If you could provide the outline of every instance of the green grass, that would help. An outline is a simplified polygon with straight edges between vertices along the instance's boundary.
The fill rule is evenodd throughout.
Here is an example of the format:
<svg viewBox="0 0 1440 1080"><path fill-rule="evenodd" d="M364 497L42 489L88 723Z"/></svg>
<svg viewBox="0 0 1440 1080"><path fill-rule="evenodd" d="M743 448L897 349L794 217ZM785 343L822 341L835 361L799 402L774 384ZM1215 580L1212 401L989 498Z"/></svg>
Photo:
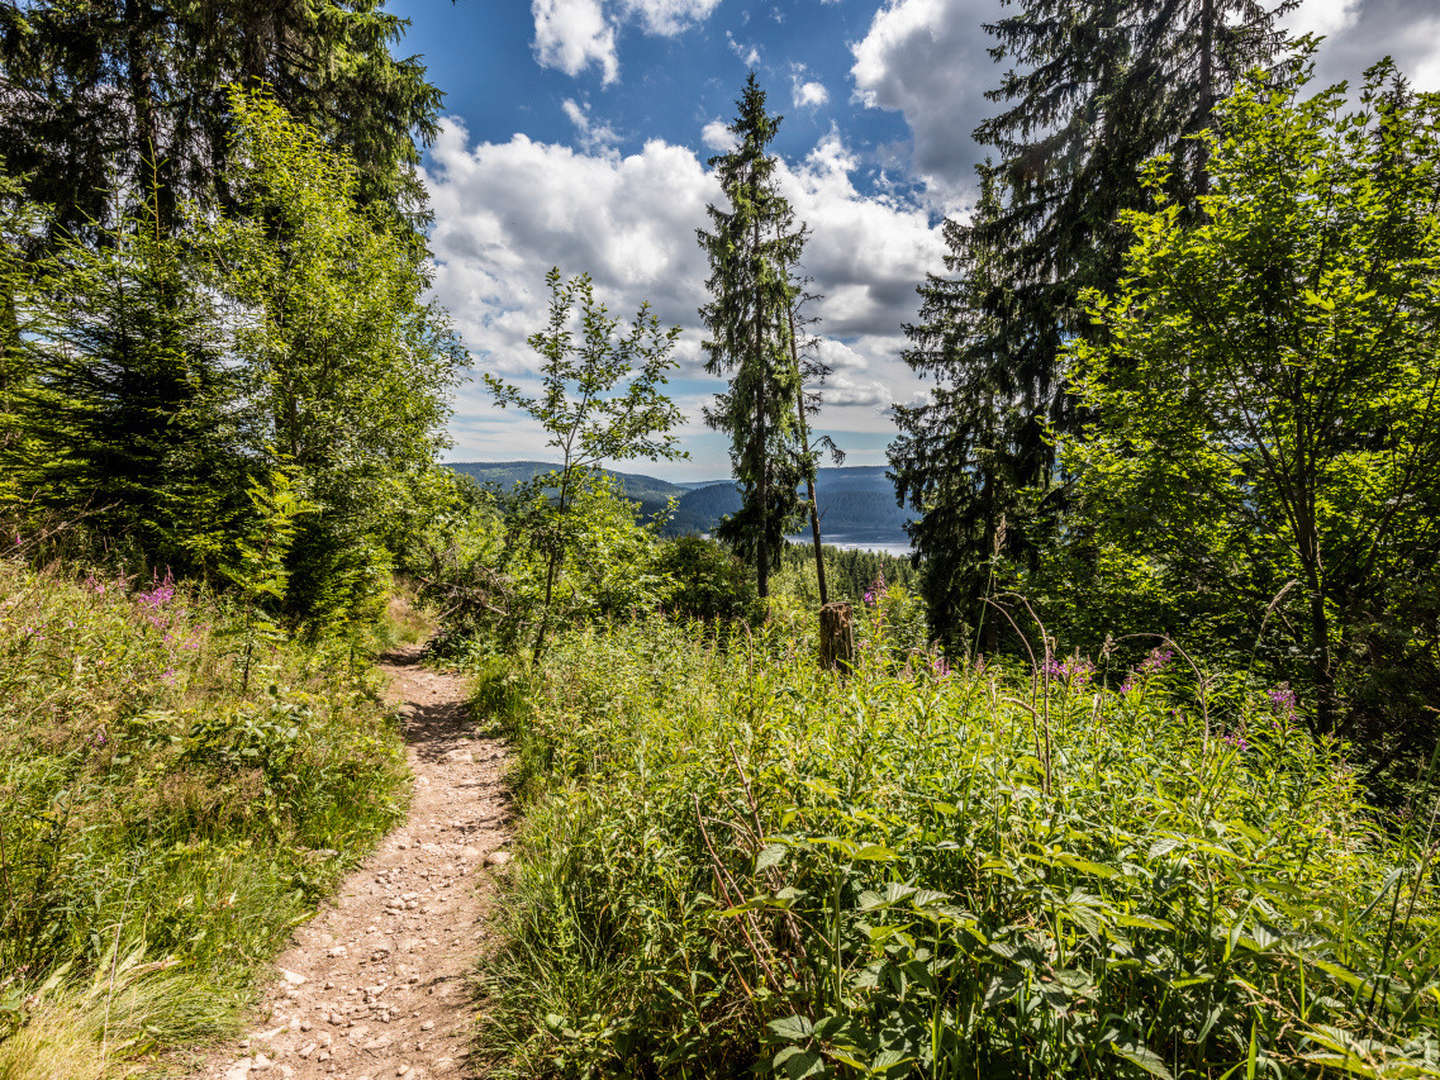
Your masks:
<svg viewBox="0 0 1440 1080"><path fill-rule="evenodd" d="M404 763L398 732L364 660L291 643L266 648L247 695L240 692L234 613L183 589L173 593L159 583L71 578L0 560L0 1080L102 1075L110 1066L156 1049L210 1037L232 1026L253 993L254 976L341 875L403 812Z"/></svg>
<svg viewBox="0 0 1440 1080"><path fill-rule="evenodd" d="M501 951L485 963L481 1048L501 1076L687 1076L1166 1077L1415 1076L1440 1074L1440 958L1429 824L1423 813L1384 829L1365 805L1342 747L1314 740L1281 700L1216 679L1201 709L1178 661L1147 671L1044 676L995 668L949 672L897 640L874 612L865 615L861 665L848 682L816 670L805 618L718 649L701 631L656 620L570 634L555 644L541 673L491 668L482 675L476 703L509 716L524 806ZM883 603L892 627L906 627L894 594Z"/></svg>

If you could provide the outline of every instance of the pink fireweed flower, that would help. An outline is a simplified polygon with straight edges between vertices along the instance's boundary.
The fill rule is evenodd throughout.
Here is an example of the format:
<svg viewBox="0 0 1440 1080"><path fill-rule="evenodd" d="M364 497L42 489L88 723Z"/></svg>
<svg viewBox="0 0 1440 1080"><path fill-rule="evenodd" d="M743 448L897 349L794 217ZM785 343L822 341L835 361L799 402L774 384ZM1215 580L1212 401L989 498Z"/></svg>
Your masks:
<svg viewBox="0 0 1440 1080"><path fill-rule="evenodd" d="M1095 668L1094 664L1087 660L1079 657L1073 657L1062 660L1051 657L1046 662L1042 670L1051 678L1067 680L1080 687L1088 683L1094 674Z"/></svg>
<svg viewBox="0 0 1440 1080"><path fill-rule="evenodd" d="M167 573L162 581L152 575L152 588L147 591L141 591L136 595L140 604L157 611L165 606L174 597L175 588L171 571L167 567Z"/></svg>
<svg viewBox="0 0 1440 1080"><path fill-rule="evenodd" d="M1268 691L1267 696L1274 710L1286 720L1294 720L1297 713L1297 697L1287 682L1280 685Z"/></svg>
<svg viewBox="0 0 1440 1080"><path fill-rule="evenodd" d="M942 656L937 656L932 660L931 665L932 672L937 679L945 680L951 675L951 670L946 659Z"/></svg>
<svg viewBox="0 0 1440 1080"><path fill-rule="evenodd" d="M1230 745L1240 752L1246 752L1249 748L1249 743L1243 735L1237 734L1223 736L1223 741Z"/></svg>
<svg viewBox="0 0 1440 1080"><path fill-rule="evenodd" d="M1172 650L1168 648L1156 647L1149 654L1139 667L1141 673L1148 674L1160 671L1167 667L1174 655Z"/></svg>

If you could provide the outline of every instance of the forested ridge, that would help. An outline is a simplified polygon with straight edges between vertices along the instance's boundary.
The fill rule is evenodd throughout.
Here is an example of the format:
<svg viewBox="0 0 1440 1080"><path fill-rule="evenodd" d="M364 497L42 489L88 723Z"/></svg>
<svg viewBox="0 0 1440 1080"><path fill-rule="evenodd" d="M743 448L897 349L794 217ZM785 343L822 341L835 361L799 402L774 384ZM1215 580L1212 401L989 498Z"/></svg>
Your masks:
<svg viewBox="0 0 1440 1080"><path fill-rule="evenodd" d="M129 1075L366 1076L380 1058L399 1077L1440 1077L1440 526L1440 94L1416 91L1387 58L1334 87L1313 78L1317 41L1285 31L1292 2L1016 0L986 34L994 62L973 205L944 224L945 266L918 284L904 358L926 389L895 407L888 467L850 467L824 426L831 370L805 254L823 227L792 205L776 143L784 122L752 69L708 167L713 200L692 227L706 277L694 343L648 305L617 314L582 265L552 268L522 358L473 355L438 302L421 155L439 131L441 93L380 0L263 5L67 2L0 5L0 1080L98 1080ZM343 882L394 891L408 860L425 889L496 889L475 899L474 993L430 1002L471 1056L440 1055L417 1010L403 1041L385 1034L396 994L428 986L422 937L349 958L345 987L291 972L268 992L275 956ZM456 390L467 380L540 437L534 460L446 465ZM652 478L688 453L678 393L690 356L719 389L699 416L728 449L731 478L687 487ZM408 833L416 784L450 807L481 782L444 779L497 737L512 805ZM375 662L400 646L469 696L468 713L397 711ZM278 1061L230 1039L255 1024L259 1001L298 1011ZM904 528L909 558L827 544ZM417 891L354 918L396 919L428 902ZM508 846L494 857L466 845L481 819Z"/></svg>

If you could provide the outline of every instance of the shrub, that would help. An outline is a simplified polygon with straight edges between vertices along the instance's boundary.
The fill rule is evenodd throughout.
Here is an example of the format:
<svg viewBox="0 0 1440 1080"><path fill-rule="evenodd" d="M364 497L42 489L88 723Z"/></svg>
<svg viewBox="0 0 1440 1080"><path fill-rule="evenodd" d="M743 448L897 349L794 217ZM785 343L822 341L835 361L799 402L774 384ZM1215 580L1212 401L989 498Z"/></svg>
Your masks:
<svg viewBox="0 0 1440 1080"><path fill-rule="evenodd" d="M952 671L939 656L892 647L880 614L863 615L860 663L847 681L817 670L813 643L785 621L722 649L703 631L652 620L565 635L523 695L507 694L527 805L506 912L507 945L488 963L482 1044L507 1075L1028 1076L1433 1075L1439 1059L1435 895L1425 840L1380 829L1364 805L1341 745L1310 735L1284 688L1256 696L1239 681L1209 680L1203 699L1162 650L1129 672L1107 676L1077 655L1025 672L983 664Z"/></svg>

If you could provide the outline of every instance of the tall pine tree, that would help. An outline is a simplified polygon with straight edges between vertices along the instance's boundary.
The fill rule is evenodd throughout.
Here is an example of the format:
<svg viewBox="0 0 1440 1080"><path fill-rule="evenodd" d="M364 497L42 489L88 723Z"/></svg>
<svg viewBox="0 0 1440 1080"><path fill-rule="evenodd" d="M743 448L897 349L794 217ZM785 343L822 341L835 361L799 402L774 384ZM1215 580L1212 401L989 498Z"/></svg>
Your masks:
<svg viewBox="0 0 1440 1080"><path fill-rule="evenodd" d="M804 472L796 441L801 375L790 347L790 312L797 295L790 275L804 245L804 230L795 226L793 210L775 183L776 158L767 151L782 119L766 111L766 96L751 71L729 128L736 147L711 159L730 208L707 207L713 231L696 230L712 269L707 285L713 299L699 310L710 337L704 342L709 373L729 376L728 388L705 413L708 424L730 434L732 468L742 495L742 508L720 524L718 535L755 566L758 596L766 598L770 571L778 565L785 532L796 524L802 505L796 490Z"/></svg>
<svg viewBox="0 0 1440 1080"><path fill-rule="evenodd" d="M992 56L1015 63L988 96L1005 107L975 131L977 140L994 148L997 158L979 169L983 195L969 224L946 222L949 277L931 276L921 287L921 320L906 328L911 344L904 357L917 372L936 381L928 404L899 410L901 436L889 451L899 497L921 514L911 534L928 567L924 586L933 626L947 636L979 623L983 591L1004 562L1032 557L1063 511L1063 489L1048 431L1074 431L1082 420L1065 386L1059 358L1066 339L1091 332L1078 299L1085 288L1113 288L1128 239L1116 221L1121 211L1144 205L1139 168L1155 154L1173 155L1172 195L1184 206L1206 188L1206 161L1194 134L1208 127L1215 102L1228 95L1245 71L1274 63L1287 43L1277 20L1296 0L1022 0L1019 12L986 27L996 40Z"/></svg>
<svg viewBox="0 0 1440 1080"><path fill-rule="evenodd" d="M425 223L425 195L411 167L420 161L413 137L434 135L441 93L428 82L422 62L391 55L408 22L384 10L384 0L216 0L200 4L163 0L39 0L32 3L0 2L0 157L24 183L28 197L54 209L54 226L70 233L95 225L111 227L136 208L112 197L119 190L153 201L165 232L175 223L179 202L190 197L209 207L228 205L224 168L232 119L226 95L228 85L264 88L294 116L353 158L360 169L360 201L387 207L418 229Z"/></svg>

